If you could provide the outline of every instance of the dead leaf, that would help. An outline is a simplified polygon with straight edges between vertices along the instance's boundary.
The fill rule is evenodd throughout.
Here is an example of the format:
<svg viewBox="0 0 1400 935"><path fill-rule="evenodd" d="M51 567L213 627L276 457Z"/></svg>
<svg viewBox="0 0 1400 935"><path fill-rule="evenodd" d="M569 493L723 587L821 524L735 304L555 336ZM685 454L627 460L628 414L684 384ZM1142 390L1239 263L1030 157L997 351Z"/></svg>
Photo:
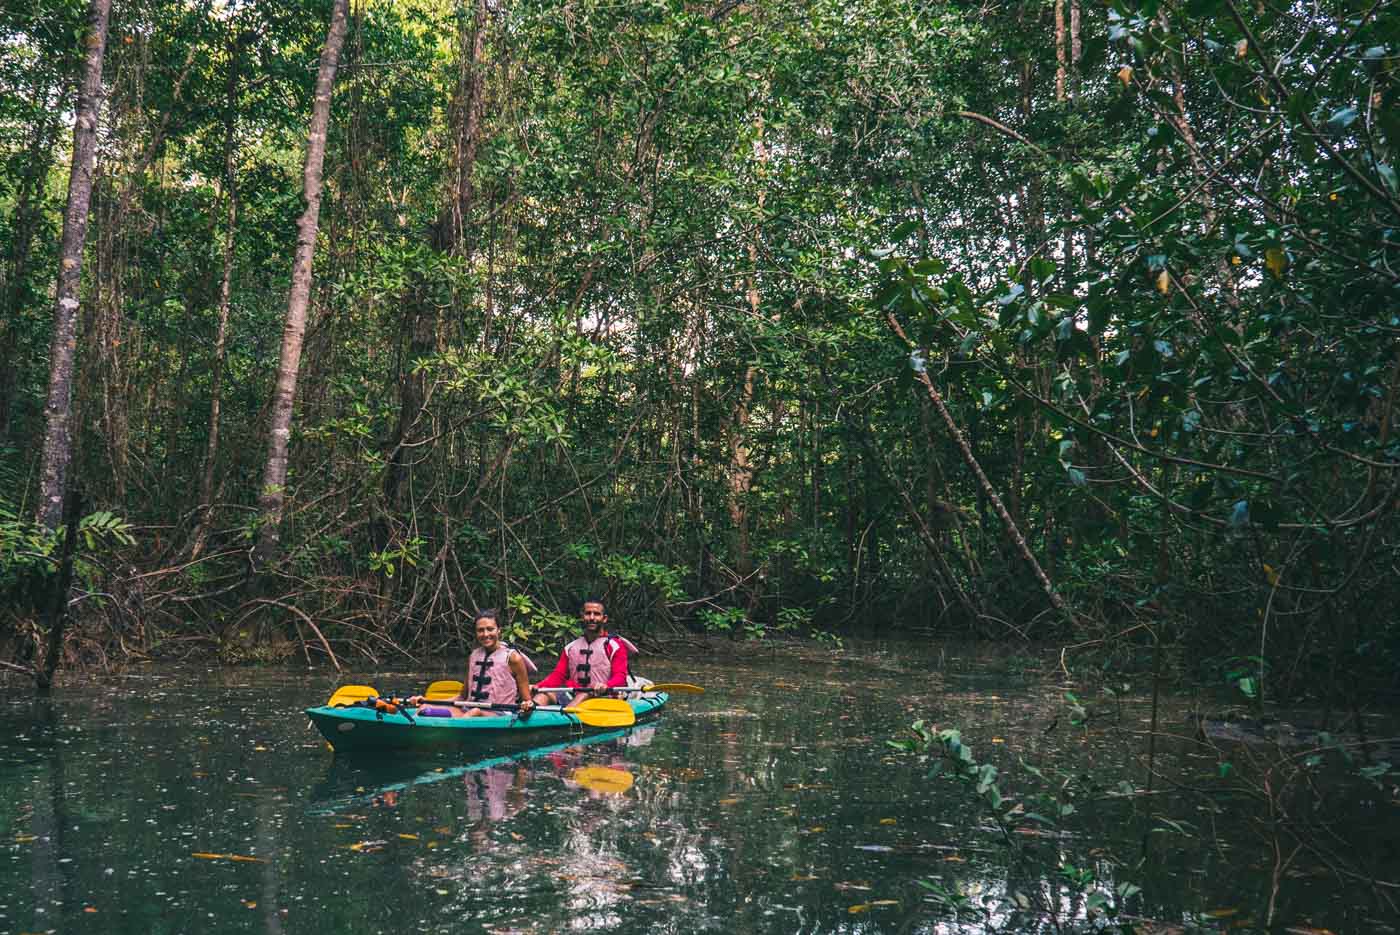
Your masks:
<svg viewBox="0 0 1400 935"><path fill-rule="evenodd" d="M415 834L407 833L399 833L398 836L401 839L414 841L419 840L419 836Z"/></svg>
<svg viewBox="0 0 1400 935"><path fill-rule="evenodd" d="M850 906L847 911L851 914L859 914L868 911L872 906L868 903L863 903Z"/></svg>
<svg viewBox="0 0 1400 935"><path fill-rule="evenodd" d="M889 817L885 818L881 818L879 821L880 825L897 825L897 819Z"/></svg>
<svg viewBox="0 0 1400 935"><path fill-rule="evenodd" d="M1132 67L1125 65L1117 71L1117 76L1121 83L1126 87L1130 86L1134 72Z"/></svg>
<svg viewBox="0 0 1400 935"><path fill-rule="evenodd" d="M1164 295L1168 294L1170 291L1171 282L1169 273L1163 269L1158 275L1155 282L1155 286L1160 293Z"/></svg>
<svg viewBox="0 0 1400 935"><path fill-rule="evenodd" d="M1288 265L1287 254L1279 247L1270 247L1265 252L1265 266L1275 278L1281 278Z"/></svg>
<svg viewBox="0 0 1400 935"><path fill-rule="evenodd" d="M1237 915L1241 910L1237 907L1229 907L1205 911L1202 914L1207 917L1217 919L1228 918Z"/></svg>

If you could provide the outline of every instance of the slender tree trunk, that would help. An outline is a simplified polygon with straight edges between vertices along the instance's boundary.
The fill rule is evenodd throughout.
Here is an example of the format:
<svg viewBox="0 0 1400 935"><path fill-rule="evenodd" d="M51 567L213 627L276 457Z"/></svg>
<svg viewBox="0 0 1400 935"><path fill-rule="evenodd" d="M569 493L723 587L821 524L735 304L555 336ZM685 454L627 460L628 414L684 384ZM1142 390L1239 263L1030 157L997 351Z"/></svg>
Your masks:
<svg viewBox="0 0 1400 935"><path fill-rule="evenodd" d="M241 39L236 35L231 42L226 87L224 193L225 201L225 226L218 314L211 372L211 398L206 447L199 491L199 524L191 557L199 556L212 519L212 505L214 494L214 480L220 439L222 392L222 383L225 361L232 278L234 266L238 203L236 181L236 121Z"/></svg>
<svg viewBox="0 0 1400 935"><path fill-rule="evenodd" d="M331 20L318 71L304 172L304 211L298 223L298 235L272 411L268 446L259 502L261 526L254 556L255 566L262 567L275 558L280 550L280 529L285 500L288 453L297 381L312 279L312 269L319 223L323 168L329 121L332 90L348 23L348 0L334 0Z"/></svg>
<svg viewBox="0 0 1400 935"><path fill-rule="evenodd" d="M64 218L54 310L54 326L50 349L50 374L46 407L46 427L42 455L36 521L53 530L61 521L64 497L72 455L71 417L77 317L96 152L96 131L102 95L102 72L111 0L90 0L84 41L86 56L76 112L68 200Z"/></svg>
<svg viewBox="0 0 1400 935"><path fill-rule="evenodd" d="M919 372L916 377L925 387L927 393L963 457L964 462L973 473L987 499L1002 522L1012 543L1031 570L1052 606L1072 625L1076 623L1072 610L1065 604L1034 554L1017 524L992 485L973 453L965 436L953 419L941 395L925 372ZM892 313L887 313L886 320L892 331L908 346L913 346L902 327Z"/></svg>
<svg viewBox="0 0 1400 935"><path fill-rule="evenodd" d="M1066 22L1065 0L1055 0L1054 12L1055 26L1055 42L1057 69L1056 74L1056 102L1064 102L1067 98L1068 48Z"/></svg>

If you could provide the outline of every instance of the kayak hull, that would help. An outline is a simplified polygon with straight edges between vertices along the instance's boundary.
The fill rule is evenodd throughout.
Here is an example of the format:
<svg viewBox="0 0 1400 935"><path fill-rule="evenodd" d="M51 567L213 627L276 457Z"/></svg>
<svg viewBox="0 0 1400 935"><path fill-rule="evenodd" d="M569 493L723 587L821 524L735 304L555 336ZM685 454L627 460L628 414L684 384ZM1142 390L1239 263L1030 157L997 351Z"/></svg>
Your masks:
<svg viewBox="0 0 1400 935"><path fill-rule="evenodd" d="M557 710L538 710L523 719L513 712L488 717L456 718L410 718L402 714L386 714L362 707L335 707L317 706L306 709L305 713L336 752L362 752L475 748L480 749L535 745L556 737L562 738L595 732L595 728L584 726L576 716ZM639 723L657 717L669 698L665 693L653 693L627 699Z"/></svg>

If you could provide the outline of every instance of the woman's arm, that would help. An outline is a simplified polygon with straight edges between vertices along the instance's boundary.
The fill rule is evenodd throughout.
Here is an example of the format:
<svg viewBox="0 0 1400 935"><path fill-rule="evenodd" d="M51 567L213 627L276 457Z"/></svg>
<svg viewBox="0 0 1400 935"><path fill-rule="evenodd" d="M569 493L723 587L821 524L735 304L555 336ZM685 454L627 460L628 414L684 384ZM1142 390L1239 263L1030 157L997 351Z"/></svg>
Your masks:
<svg viewBox="0 0 1400 935"><path fill-rule="evenodd" d="M522 712L527 713L534 707L528 679L527 669L523 659L518 652L511 652L508 658L508 666L514 678L517 691L517 698Z"/></svg>

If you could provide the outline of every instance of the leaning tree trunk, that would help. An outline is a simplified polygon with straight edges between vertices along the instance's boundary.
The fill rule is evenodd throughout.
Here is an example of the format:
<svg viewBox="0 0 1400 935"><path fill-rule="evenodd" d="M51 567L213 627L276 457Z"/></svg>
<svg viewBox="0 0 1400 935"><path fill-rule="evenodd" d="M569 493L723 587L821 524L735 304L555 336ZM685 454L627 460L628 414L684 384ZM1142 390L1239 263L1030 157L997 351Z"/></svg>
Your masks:
<svg viewBox="0 0 1400 935"><path fill-rule="evenodd" d="M103 64L111 0L90 0L85 40L86 56L76 112L68 198L64 217L54 309L54 325L50 353L50 375L46 407L46 430L43 444L36 521L51 529L56 529L61 519L68 471L72 456L71 417L77 318L84 248L88 224L96 149L96 130L101 100Z"/></svg>
<svg viewBox="0 0 1400 935"><path fill-rule="evenodd" d="M289 440L312 277L312 268L319 223L323 165L329 120L332 89L347 29L349 0L334 0L331 20L319 66L304 169L304 189L305 209L298 223L298 235L276 383L273 396L268 449L259 501L261 527L254 555L254 565L260 568L275 558L280 549L280 528L284 505Z"/></svg>

